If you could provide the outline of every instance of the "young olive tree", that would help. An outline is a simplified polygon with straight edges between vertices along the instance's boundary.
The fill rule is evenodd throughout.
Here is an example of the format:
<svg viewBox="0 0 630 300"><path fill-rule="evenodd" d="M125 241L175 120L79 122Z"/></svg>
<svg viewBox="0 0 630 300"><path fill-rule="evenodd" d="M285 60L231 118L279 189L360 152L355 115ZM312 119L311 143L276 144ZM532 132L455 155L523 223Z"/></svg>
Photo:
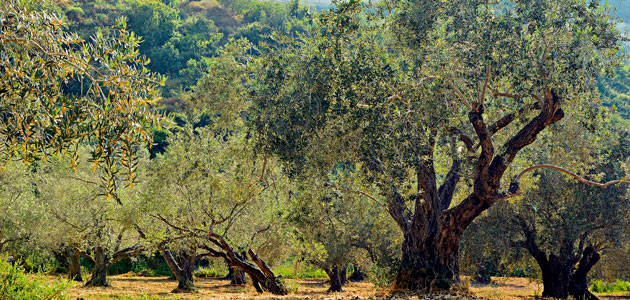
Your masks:
<svg viewBox="0 0 630 300"><path fill-rule="evenodd" d="M348 281L347 270L349 265L353 263L355 270L365 265L365 261L371 259L373 263L378 263L382 255L396 256L386 249L393 249L400 241L395 228L386 219L387 210L380 201L360 188L360 173L350 169L346 166L337 168L323 183L313 180L300 182L292 191L294 195L285 214L284 218L291 226L300 259L325 271L329 278L330 287L328 292L341 292L344 284Z"/></svg>
<svg viewBox="0 0 630 300"><path fill-rule="evenodd" d="M5 171L0 174L0 215L3 215L0 219L0 253L10 252L15 254L15 247L24 242L30 239L33 235L31 228L38 226L42 216L41 211L36 200L35 188L33 184L33 173L31 168L19 163L14 162L7 165Z"/></svg>
<svg viewBox="0 0 630 300"><path fill-rule="evenodd" d="M124 20L120 20L118 27L98 32L87 41L82 40L77 34L66 32L64 20L49 12L45 1L30 1L8 0L0 4L0 163L15 159L32 162L52 153L71 153L73 158L71 166L76 164L77 149L80 142L89 140L96 146L91 158L108 174L108 193L115 193L115 176L124 172L131 181L137 156L137 145L143 145L151 141L150 131L146 128L162 123L162 117L151 110L151 101L158 97L156 88L163 80L154 76L144 66L148 62L138 55L139 38L125 29Z"/></svg>
<svg viewBox="0 0 630 300"><path fill-rule="evenodd" d="M156 158L150 168L151 181L147 201L153 202L154 209L150 215L163 222L162 232L156 232L151 235L178 281L178 290L188 290L193 288L192 270L196 259L205 256L222 258L233 268L241 270L250 276L256 289L261 292L265 290L275 294L286 294L287 290L281 281L254 251L260 236L264 234L274 222L271 214L279 204L281 192L276 187L282 179L274 168L272 161L255 156L241 124L241 129L219 130L212 128L184 128L173 137L166 152ZM183 252L188 261L177 261L171 251L174 246L185 251L178 252L181 259Z"/></svg>
<svg viewBox="0 0 630 300"><path fill-rule="evenodd" d="M37 186L38 198L47 219L40 225L38 239L67 258L69 263L69 277L75 280L81 280L80 257L86 257L94 266L91 277L87 282L86 286L108 286L107 275L110 266L119 261L139 254L145 249L135 227L142 222L142 215L138 210L138 196L136 190L119 188L116 196L121 205L108 197L107 182L110 178L101 172L84 158L80 160L74 171L67 167L69 160L58 156L49 157L48 163L39 163ZM124 179L118 177L118 183Z"/></svg>
<svg viewBox="0 0 630 300"><path fill-rule="evenodd" d="M378 185L390 215L404 235L401 262L394 286L400 289L429 291L449 288L458 271L459 239L472 221L493 205L520 192L518 180L505 185L505 177L517 171L511 164L520 152L534 142L539 134L568 114L589 115L598 99L594 81L602 70L612 71L619 61L620 38L615 19L596 1L502 1L498 4L485 1L415 1L383 2L384 15L373 14L358 1L337 3L336 10L320 14L318 30L300 40L276 37L283 46L263 53L251 92L253 104L251 127L262 150L278 155L294 175L314 166L325 174L339 162L356 162L369 178Z"/></svg>

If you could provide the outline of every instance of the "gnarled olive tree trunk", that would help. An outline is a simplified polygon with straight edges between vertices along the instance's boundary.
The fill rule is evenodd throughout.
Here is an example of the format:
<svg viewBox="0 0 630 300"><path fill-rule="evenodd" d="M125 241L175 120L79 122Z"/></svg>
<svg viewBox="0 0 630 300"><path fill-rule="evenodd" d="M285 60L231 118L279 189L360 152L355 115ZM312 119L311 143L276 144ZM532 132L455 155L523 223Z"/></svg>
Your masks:
<svg viewBox="0 0 630 300"><path fill-rule="evenodd" d="M189 292L195 290L193 274L195 262L197 258L193 250L183 250L178 253L177 258L174 257L170 249L167 248L163 242L157 247L164 258L171 271L174 275L178 283L178 287L171 292L175 293L184 292Z"/></svg>
<svg viewBox="0 0 630 300"><path fill-rule="evenodd" d="M222 279L229 280L230 280L230 284L235 285L242 285L246 284L246 281L245 274L242 270L232 267L226 260L226 264L228 265L228 274ZM247 260L246 253L244 253L240 255L243 259Z"/></svg>
<svg viewBox="0 0 630 300"><path fill-rule="evenodd" d="M552 91L548 90L545 95L543 103L529 108L540 109L540 113L503 144L496 153L491 137L495 133L510 124L516 118L517 113L506 115L493 124L487 124L483 118L484 112L483 103L472 103L468 116L477 136L478 144L481 150L475 160L473 191L458 205L450 208L455 188L459 181L462 162L455 157L452 166L439 189L433 159L434 155L435 141L426 148L418 151L416 168L417 194L410 199L402 195L394 184L381 182L383 190L389 191L387 206L389 213L402 230L404 237L401 262L394 284L395 289L430 292L448 289L458 277L459 271L458 260L460 239L464 231L475 218L494 204L519 192L518 181L513 182L507 190L500 192L502 176L521 149L534 142L538 134L548 126L560 120L564 115L557 97ZM367 168L385 175L392 171L386 169L378 159L373 157L367 157L363 160ZM470 153L477 153L475 143L457 129L453 129L466 145ZM406 205L411 201L416 208L411 212Z"/></svg>
<svg viewBox="0 0 630 300"><path fill-rule="evenodd" d="M68 279L75 281L83 281L82 276L80 262L81 255L81 251L72 246L64 246L62 245L61 249L54 251L55 255L62 265L68 268Z"/></svg>
<svg viewBox="0 0 630 300"><path fill-rule="evenodd" d="M97 247L94 252L93 256L91 259L94 264L94 268L92 272L90 280L86 284L86 286L109 286L109 283L107 281L107 277L109 265L109 259L103 247Z"/></svg>
<svg viewBox="0 0 630 300"><path fill-rule="evenodd" d="M144 249L141 245L135 245L130 247L119 250L114 250L113 255L103 247L95 247L90 255L84 252L82 254L86 257L91 260L94 265L90 280L85 285L95 287L100 286L104 287L109 286L107 278L109 267L113 264L121 260L140 254Z"/></svg>
<svg viewBox="0 0 630 300"><path fill-rule="evenodd" d="M588 290L588 282L587 275L594 265L599 261L600 257L596 249L591 246L581 249L577 249L577 254L573 254L574 248L574 241L566 240L561 244L559 256L553 253L548 254L541 250L536 243L536 234L534 230L528 227L522 227L525 239L521 244L534 258L537 262L541 270L543 279L543 291L542 296L551 298L566 299L571 296L579 300L597 300L599 299Z"/></svg>
<svg viewBox="0 0 630 300"><path fill-rule="evenodd" d="M288 291L281 278L275 275L268 265L250 249L246 253L238 253L219 235L215 233L211 233L207 238L216 246L220 249L217 249L204 245L202 248L208 251L207 255L222 258L233 268L237 270L241 270L251 278L253 285L258 292L268 291L273 294L278 295L286 295ZM247 254L249 257L254 264L250 263L247 259Z"/></svg>
<svg viewBox="0 0 630 300"><path fill-rule="evenodd" d="M346 275L347 267L343 267L333 266L332 268L328 268L324 270L328 276L330 285L328 292L343 292L342 286L347 282Z"/></svg>

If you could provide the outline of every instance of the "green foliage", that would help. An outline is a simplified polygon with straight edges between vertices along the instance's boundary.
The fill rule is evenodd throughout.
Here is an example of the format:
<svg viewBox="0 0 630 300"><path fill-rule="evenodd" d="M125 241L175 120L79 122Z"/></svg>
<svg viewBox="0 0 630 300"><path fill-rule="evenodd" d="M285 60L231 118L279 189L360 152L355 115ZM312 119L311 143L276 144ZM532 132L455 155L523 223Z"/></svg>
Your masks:
<svg viewBox="0 0 630 300"><path fill-rule="evenodd" d="M0 151L0 163L15 158L31 163L47 154L69 152L74 155L74 160L70 162L70 167L76 166L76 150L80 141L90 141L96 146L91 155L95 165L102 167L109 177L108 193L114 191L113 177L120 173L126 174L129 180L133 180L138 147L151 139L148 127L160 125L163 117L151 111L151 101L158 98L156 87L162 82L145 68L146 61L137 52L139 38L126 30L124 20L119 20L115 29L99 31L86 42L76 34L65 31L66 24L61 18L41 8L39 1L12 1L0 3L1 26L0 49L0 97L2 120L0 124L0 135L4 141ZM79 86L73 90L72 85Z"/></svg>
<svg viewBox="0 0 630 300"><path fill-rule="evenodd" d="M610 107L613 112L611 116L617 123L628 125L630 118L630 64L625 65L616 70L613 78L599 78L598 83L598 88L602 96L603 100L605 106Z"/></svg>
<svg viewBox="0 0 630 300"><path fill-rule="evenodd" d="M613 282L607 282L600 280L596 279L592 280L589 288L590 292L607 294L610 293L630 293L630 282L618 280L616 280Z"/></svg>
<svg viewBox="0 0 630 300"><path fill-rule="evenodd" d="M70 281L59 278L59 279L52 281L44 277L43 273L39 272L34 274L28 273L17 262L13 265L7 263L5 257L0 257L0 293L3 299L37 300L44 299L57 300L70 299L66 292L75 285Z"/></svg>
<svg viewBox="0 0 630 300"><path fill-rule="evenodd" d="M277 275L281 275L285 278L296 279L327 279L328 275L320 268L316 267L312 265L303 265L297 262L295 258L290 258L280 265L275 267L274 271Z"/></svg>
<svg viewBox="0 0 630 300"><path fill-rule="evenodd" d="M210 267L200 267L194 271L194 275L195 277L204 278L221 278L227 275L223 270L218 270L214 268Z"/></svg>

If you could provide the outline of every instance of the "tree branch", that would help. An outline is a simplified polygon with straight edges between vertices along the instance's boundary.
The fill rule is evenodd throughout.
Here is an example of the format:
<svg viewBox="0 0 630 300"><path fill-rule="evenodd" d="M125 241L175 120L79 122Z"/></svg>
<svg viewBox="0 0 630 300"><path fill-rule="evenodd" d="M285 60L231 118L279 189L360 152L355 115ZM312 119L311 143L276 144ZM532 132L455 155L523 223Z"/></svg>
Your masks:
<svg viewBox="0 0 630 300"><path fill-rule="evenodd" d="M468 109L472 109L472 107L470 103L458 88L454 85L452 81L448 80L447 81L448 84L455 93L460 99L466 105Z"/></svg>

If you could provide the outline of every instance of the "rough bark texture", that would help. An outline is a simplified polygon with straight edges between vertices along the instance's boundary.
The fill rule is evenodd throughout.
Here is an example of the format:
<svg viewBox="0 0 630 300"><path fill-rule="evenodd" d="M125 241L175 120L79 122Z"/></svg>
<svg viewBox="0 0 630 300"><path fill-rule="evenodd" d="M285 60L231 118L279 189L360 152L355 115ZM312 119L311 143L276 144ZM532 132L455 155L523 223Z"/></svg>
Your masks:
<svg viewBox="0 0 630 300"><path fill-rule="evenodd" d="M388 210L403 232L402 256L401 265L394 283L395 289L431 292L448 289L459 274L458 258L460 238L466 228L482 213L496 203L514 194L518 187L514 182L507 191L500 191L502 177L520 150L534 142L538 134L550 125L562 119L564 113L560 107L560 101L553 91L547 90L541 105L534 108L541 111L533 118L496 151L491 136L509 125L515 119L510 117L501 118L497 123L488 126L484 118L484 104L480 102L472 103L468 118L477 136L480 149L475 162L473 191L458 205L451 207L452 198L460 177L461 161L456 157L442 185L438 188L433 161L435 141L430 138L438 133L430 132L424 134L429 137L429 146L418 151L416 170L417 194L412 199L408 199L399 192L396 186L390 183L382 183L389 192ZM386 175L390 173L376 157L366 157L362 160L370 170ZM412 213L408 208L408 201L413 201L415 208ZM470 138L464 138L460 137L470 143Z"/></svg>
<svg viewBox="0 0 630 300"><path fill-rule="evenodd" d="M189 250L183 250L178 253L178 257L176 259L170 250L164 244L160 244L158 247L168 266L178 282L177 288L172 291L173 293L186 292L190 292L194 290L194 283L193 272L196 259L196 255Z"/></svg>
<svg viewBox="0 0 630 300"><path fill-rule="evenodd" d="M573 241L567 240L563 241L560 250L561 255L557 255L553 253L548 254L541 250L536 243L536 233L534 229L528 227L523 222L522 227L525 238L525 240L522 244L535 259L540 267L543 277L543 283L544 289L541 296L560 299L565 299L571 296L578 300L598 300L597 297L588 291L588 283L587 274L598 261L600 257L596 249L591 246L581 249L582 240L576 255L574 251ZM574 267L578 264L577 268Z"/></svg>
<svg viewBox="0 0 630 300"><path fill-rule="evenodd" d="M67 269L68 275L68 279L75 281L83 281L82 276L80 263L81 253L79 250L71 246L62 245L60 249L54 251L55 257L61 266Z"/></svg>
<svg viewBox="0 0 630 300"><path fill-rule="evenodd" d="M100 247L97 247L94 252L93 262L94 266L90 280L86 284L86 286L91 286L95 287L99 286L104 287L109 285L107 281L107 276L109 265L109 258L108 258L104 248Z"/></svg>
<svg viewBox="0 0 630 300"><path fill-rule="evenodd" d="M278 295L286 295L288 291L280 276L276 276L264 261L250 249L245 253L241 253L237 252L226 242L222 236L215 233L210 233L208 238L219 250L213 248L205 244L202 248L208 251L207 255L222 258L234 269L241 270L250 277L254 286L258 292L268 291L273 294ZM248 255L253 264L246 259Z"/></svg>
<svg viewBox="0 0 630 300"><path fill-rule="evenodd" d="M80 261L81 255L79 251L75 249L71 248L68 248L67 255L66 257L68 261L68 275L69 279L76 281L83 281L81 272L81 268Z"/></svg>
<svg viewBox="0 0 630 300"><path fill-rule="evenodd" d="M328 292L343 292L342 287L345 282L345 275L346 271L345 269L340 267L334 266L334 267L326 269L325 271L327 274L329 278L330 288L329 286Z"/></svg>
<svg viewBox="0 0 630 300"><path fill-rule="evenodd" d="M244 285L248 282L246 282L245 273L241 270L235 270L232 278L230 282L231 284L236 285Z"/></svg>
<svg viewBox="0 0 630 300"><path fill-rule="evenodd" d="M278 295L286 295L288 291L280 276L276 276L265 262L256 255L251 249L246 252L238 252L225 240L223 236L216 233L197 230L185 229L171 223L160 215L158 218L166 224L174 229L188 234L195 238L209 242L212 246L205 244L200 244L199 248L208 251L200 256L220 257L224 259L228 265L235 269L240 270L250 276L252 283L258 292L268 291L273 294ZM168 259L173 256L167 251L166 246L167 240L159 245L159 247L171 269L175 270L179 269L173 259ZM247 260L247 254L249 257L254 264Z"/></svg>
<svg viewBox="0 0 630 300"><path fill-rule="evenodd" d="M542 297L547 297L565 299L569 296L568 291L570 275L570 267L561 262L560 258L552 254L551 254L540 267L542 272L544 289L543 290Z"/></svg>
<svg viewBox="0 0 630 300"><path fill-rule="evenodd" d="M97 247L92 250L92 257L83 252L81 253L94 263L94 269L90 279L86 284L86 286L109 286L107 280L108 270L111 265L121 260L137 255L145 249L140 245L136 245L118 250L119 245L114 248L114 253L110 254L104 247Z"/></svg>
<svg viewBox="0 0 630 300"><path fill-rule="evenodd" d="M245 274L242 270L236 269L230 266L228 266L228 274L222 279L229 280L230 280L230 284L235 285L242 285L246 284L246 281Z"/></svg>
<svg viewBox="0 0 630 300"><path fill-rule="evenodd" d="M599 299L588 290L588 282L587 274L592 268L599 260L600 256L596 250L592 247L587 247L583 252L582 257L578 266L578 267L571 277L571 281L569 287L569 294L575 298L579 300L596 300Z"/></svg>

